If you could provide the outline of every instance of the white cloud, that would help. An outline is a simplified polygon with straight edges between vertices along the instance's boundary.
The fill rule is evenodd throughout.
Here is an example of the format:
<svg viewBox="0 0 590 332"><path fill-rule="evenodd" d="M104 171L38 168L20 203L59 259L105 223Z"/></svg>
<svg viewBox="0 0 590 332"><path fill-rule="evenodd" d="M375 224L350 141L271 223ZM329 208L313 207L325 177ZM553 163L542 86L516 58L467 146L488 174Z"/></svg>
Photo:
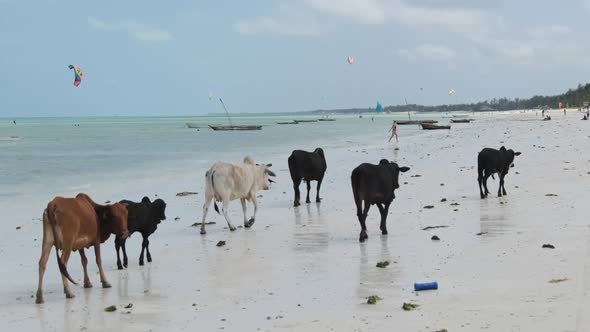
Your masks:
<svg viewBox="0 0 590 332"><path fill-rule="evenodd" d="M263 16L248 20L241 20L235 23L236 30L241 34L251 34L268 33L273 34L296 35L304 36L305 35L317 35L319 31L318 23L315 16L310 13L302 11L299 7L283 3L279 7L276 17L267 16Z"/></svg>
<svg viewBox="0 0 590 332"><path fill-rule="evenodd" d="M259 17L253 20L248 20L238 21L235 26L238 32L242 34L247 34L270 33L290 35L314 35L318 33L318 30L316 24L312 22L307 23L300 22L296 20L292 20L288 21L286 18L278 19L271 17Z"/></svg>
<svg viewBox="0 0 590 332"><path fill-rule="evenodd" d="M433 41L439 41L441 34L455 46L456 50L433 43L424 43L418 46L414 45L398 51L398 55L413 60L446 62L451 67L464 62L495 64L551 66L588 63L590 48L578 42L583 39L583 33L575 31L568 26L555 24L535 27L513 24L501 15L497 7L502 0L306 0L281 0L278 14L236 23L236 28L241 33L267 33L299 35L319 35L325 28L344 21L348 23L379 25L401 25L421 32L421 36L431 36ZM590 0L583 0L586 6L590 12Z"/></svg>
<svg viewBox="0 0 590 332"><path fill-rule="evenodd" d="M348 18L351 18L362 23L375 24L379 24L385 22L386 16L385 8L382 6L382 2L378 0L304 0L305 5L314 10L318 11L319 13Z"/></svg>
<svg viewBox="0 0 590 332"><path fill-rule="evenodd" d="M146 42L164 42L173 39L172 33L162 29L145 25L131 20L116 22L106 22L90 16L88 19L88 24L94 29L103 31L124 32L138 40Z"/></svg>

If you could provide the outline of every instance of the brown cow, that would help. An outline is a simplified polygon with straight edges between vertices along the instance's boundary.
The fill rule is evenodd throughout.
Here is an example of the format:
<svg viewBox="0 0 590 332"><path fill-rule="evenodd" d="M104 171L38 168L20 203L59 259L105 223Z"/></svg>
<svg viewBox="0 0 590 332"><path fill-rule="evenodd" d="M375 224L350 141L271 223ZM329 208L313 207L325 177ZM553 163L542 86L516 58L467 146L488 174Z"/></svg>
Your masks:
<svg viewBox="0 0 590 332"><path fill-rule="evenodd" d="M79 250L84 271L84 288L92 287L87 271L87 259L83 249L94 246L96 261L100 274L100 278L103 288L111 287L105 277L102 267L100 249L100 244L107 240L112 232L124 238L128 236L127 224L128 212L126 206L120 203L109 205L98 205L86 194L80 193L74 198L55 197L48 205L43 214L43 236L42 253L39 262L39 283L36 298L36 303L43 303L42 281L46 266L52 246L56 247L57 261L62 277L66 298L73 298L74 296L69 287L68 280L75 284L66 268L71 251ZM61 259L58 253L58 249L62 250Z"/></svg>

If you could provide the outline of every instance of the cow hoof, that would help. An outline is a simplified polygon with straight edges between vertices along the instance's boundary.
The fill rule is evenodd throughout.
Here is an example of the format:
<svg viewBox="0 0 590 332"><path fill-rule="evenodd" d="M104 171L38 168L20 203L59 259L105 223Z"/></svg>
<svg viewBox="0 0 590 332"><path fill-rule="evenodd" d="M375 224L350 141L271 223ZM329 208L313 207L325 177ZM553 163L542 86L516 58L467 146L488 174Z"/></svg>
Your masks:
<svg viewBox="0 0 590 332"><path fill-rule="evenodd" d="M388 235L388 231L386 230L384 231L382 231L382 235Z"/></svg>
<svg viewBox="0 0 590 332"><path fill-rule="evenodd" d="M102 283L102 287L105 288L111 288L111 286L109 282L105 281L103 282Z"/></svg>
<svg viewBox="0 0 590 332"><path fill-rule="evenodd" d="M317 198L316 201L316 203L320 203L322 199L321 198Z"/></svg>
<svg viewBox="0 0 590 332"><path fill-rule="evenodd" d="M117 265L118 270L123 270L123 266L121 265Z"/></svg>
<svg viewBox="0 0 590 332"><path fill-rule="evenodd" d="M306 201L306 203L310 203L311 202L308 198Z"/></svg>
<svg viewBox="0 0 590 332"><path fill-rule="evenodd" d="M366 232L361 232L359 239L359 243L360 241L361 243L365 241L367 238L368 240L368 234L367 236Z"/></svg>
<svg viewBox="0 0 590 332"><path fill-rule="evenodd" d="M44 299L43 295L41 291L37 291L36 298L36 304L40 304L44 303Z"/></svg>
<svg viewBox="0 0 590 332"><path fill-rule="evenodd" d="M205 235L206 233L207 232L203 229L201 229L200 233L201 235Z"/></svg>
<svg viewBox="0 0 590 332"><path fill-rule="evenodd" d="M84 284L84 288L92 288L93 286L91 282L85 282Z"/></svg>
<svg viewBox="0 0 590 332"><path fill-rule="evenodd" d="M230 229L231 232L232 230L232 232L236 230L236 227L232 226L228 229Z"/></svg>
<svg viewBox="0 0 590 332"><path fill-rule="evenodd" d="M244 223L244 227L249 228L254 224L255 221L252 217L248 222Z"/></svg>
<svg viewBox="0 0 590 332"><path fill-rule="evenodd" d="M294 202L294 207L296 207L300 206L300 202L299 201L295 201L297 202Z"/></svg>
<svg viewBox="0 0 590 332"><path fill-rule="evenodd" d="M153 262L152 261L151 257L147 257L148 264L149 263Z"/></svg>
<svg viewBox="0 0 590 332"><path fill-rule="evenodd" d="M139 261L139 265L142 266L144 266L144 261Z"/></svg>
<svg viewBox="0 0 590 332"><path fill-rule="evenodd" d="M73 295L75 294L69 293L64 294L66 295L66 298L71 299L72 299L76 296Z"/></svg>

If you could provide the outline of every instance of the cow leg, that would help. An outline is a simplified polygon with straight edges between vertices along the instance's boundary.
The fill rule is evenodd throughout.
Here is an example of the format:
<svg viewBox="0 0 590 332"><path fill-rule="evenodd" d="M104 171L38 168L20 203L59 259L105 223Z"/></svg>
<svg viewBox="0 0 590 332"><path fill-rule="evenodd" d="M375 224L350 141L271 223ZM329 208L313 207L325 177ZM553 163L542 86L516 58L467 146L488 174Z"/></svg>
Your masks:
<svg viewBox="0 0 590 332"><path fill-rule="evenodd" d="M483 200L485 197L485 195L482 189L484 176L483 175L483 168L478 168L478 182L480 194L480 196Z"/></svg>
<svg viewBox="0 0 590 332"><path fill-rule="evenodd" d="M505 184L504 179L505 175L501 177L501 180L502 192L504 196L508 194L507 193L505 189Z"/></svg>
<svg viewBox="0 0 590 332"><path fill-rule="evenodd" d="M42 252L41 256L39 260L39 274L38 289L36 295L36 303L39 304L44 303L43 290L43 279L46 268L47 262L52 249L53 244L45 239L45 236L44 236L42 248Z"/></svg>
<svg viewBox="0 0 590 332"><path fill-rule="evenodd" d="M244 227L250 227L248 226L247 211L246 200L245 198L241 198L240 200L242 208L243 214L243 221Z"/></svg>
<svg viewBox="0 0 590 332"><path fill-rule="evenodd" d="M144 266L144 260L145 244L145 239L143 239L142 244L142 246L139 259L139 264L140 266Z"/></svg>
<svg viewBox="0 0 590 332"><path fill-rule="evenodd" d="M254 224L256 217L258 207L257 206L257 200L255 196L256 195L252 195L251 201L252 201L254 208L253 216L250 219L244 226L247 228L249 228Z"/></svg>
<svg viewBox="0 0 590 332"><path fill-rule="evenodd" d="M228 199L224 199L223 202L222 211L225 218L229 227L230 231L234 231L236 230L235 226L232 225L228 214L229 202L229 200Z"/></svg>
<svg viewBox="0 0 590 332"><path fill-rule="evenodd" d="M106 280L106 277L103 270L101 257L100 246L100 242L96 243L95 243L94 247L96 263L98 267L100 276L100 280L103 288L109 288L111 287L110 283Z"/></svg>
<svg viewBox="0 0 590 332"><path fill-rule="evenodd" d="M72 243L64 238L64 246L62 251L61 260L65 267L66 266L67 266L68 261L72 251L72 245L67 243ZM60 272L62 279L64 288L64 292L66 296L66 298L74 298L74 295L71 290L69 286L69 282L67 278L62 274Z"/></svg>
<svg viewBox="0 0 590 332"><path fill-rule="evenodd" d="M370 206L370 204L368 204L365 200L364 205L365 205L361 215L359 219L361 226L361 230L360 234L359 239L360 242L364 242L368 237L366 230L366 220Z"/></svg>
<svg viewBox="0 0 590 332"><path fill-rule="evenodd" d="M141 254L140 252L139 264L140 266L144 266L144 252L146 252L146 254L148 262L151 262L151 255L149 252L149 241L147 237L143 236L142 247Z"/></svg>
<svg viewBox="0 0 590 332"><path fill-rule="evenodd" d="M123 265L126 269L128 266L128 257L126 251L126 239L121 239L120 244L121 242L121 247L123 255Z"/></svg>
<svg viewBox="0 0 590 332"><path fill-rule="evenodd" d="M319 195L321 184L323 179L321 178L316 182L318 182L317 184L316 201L317 203L321 202L321 199Z"/></svg>
<svg viewBox="0 0 590 332"><path fill-rule="evenodd" d="M379 204L377 205L379 209L381 214L381 218L380 229L381 230L383 235L387 235L388 233L386 225L386 221L390 204L385 203L383 207Z"/></svg>
<svg viewBox="0 0 590 332"><path fill-rule="evenodd" d="M206 217L208 212L209 207L213 198L214 197L206 193L205 203L204 201L203 210L202 222L201 227L200 234L206 234L205 225L206 221Z"/></svg>
<svg viewBox="0 0 590 332"><path fill-rule="evenodd" d="M88 275L87 268L88 261L84 251L84 247L79 250L79 253L81 258L81 262L83 267L84 273L84 288L92 288L92 284L91 283Z"/></svg>
<svg viewBox="0 0 590 332"><path fill-rule="evenodd" d="M486 197L489 193L489 191L487 185L487 181L491 174L490 172L486 171L484 175L484 177L483 181L485 193L484 194Z"/></svg>
<svg viewBox="0 0 590 332"><path fill-rule="evenodd" d="M306 180L307 189L306 202L306 203L310 203L311 202L309 196L310 191L311 187L310 182L311 182L310 180Z"/></svg>
<svg viewBox="0 0 590 332"><path fill-rule="evenodd" d="M150 254L149 247L149 236L146 236L145 238L146 246L145 244L146 252L146 258L149 263L153 262L152 261L151 252Z"/></svg>
<svg viewBox="0 0 590 332"><path fill-rule="evenodd" d="M117 266L118 270L122 270L123 268L120 258L120 254L119 252L121 247L120 238L118 237L116 237L114 242L117 255Z"/></svg>
<svg viewBox="0 0 590 332"><path fill-rule="evenodd" d="M498 193L498 197L502 197L502 188L504 184L504 175L499 174L499 184Z"/></svg>
<svg viewBox="0 0 590 332"><path fill-rule="evenodd" d="M300 177L299 179L293 179L294 195L295 195L294 200L294 207L296 207L300 205L300 193L299 188L301 181Z"/></svg>

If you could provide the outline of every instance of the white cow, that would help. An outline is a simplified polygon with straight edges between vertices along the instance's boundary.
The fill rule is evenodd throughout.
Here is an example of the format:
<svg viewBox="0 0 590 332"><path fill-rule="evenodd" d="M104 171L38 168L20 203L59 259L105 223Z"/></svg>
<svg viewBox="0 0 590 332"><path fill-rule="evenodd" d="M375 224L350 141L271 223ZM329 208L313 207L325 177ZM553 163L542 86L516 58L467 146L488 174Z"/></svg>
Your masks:
<svg viewBox="0 0 590 332"><path fill-rule="evenodd" d="M240 199L244 216L244 226L247 228L251 227L255 221L257 210L256 192L260 190L269 190L269 183L273 182L268 176L277 176L269 168L273 164L256 164L251 157L247 156L244 159L243 164L237 165L220 161L216 162L206 173L206 182L205 201L203 207L203 214L200 234L206 234L205 227L206 218L211 201L215 199L214 208L219 213L216 202L221 200L223 214L231 231L236 229L231 223L228 214L228 206L230 201ZM254 215L248 220L246 216L246 200L252 201L254 208Z"/></svg>

